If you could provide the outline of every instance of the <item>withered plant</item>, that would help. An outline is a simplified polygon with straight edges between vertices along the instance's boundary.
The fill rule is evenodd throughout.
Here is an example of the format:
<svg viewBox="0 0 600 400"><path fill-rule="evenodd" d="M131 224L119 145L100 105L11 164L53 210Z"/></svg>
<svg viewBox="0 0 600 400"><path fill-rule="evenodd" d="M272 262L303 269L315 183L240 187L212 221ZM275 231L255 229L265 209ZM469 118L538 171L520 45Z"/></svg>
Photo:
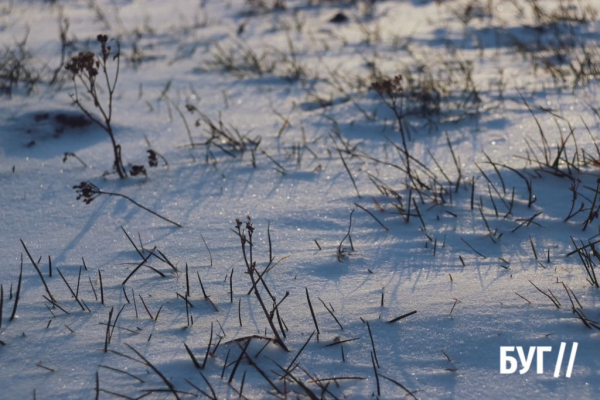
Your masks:
<svg viewBox="0 0 600 400"><path fill-rule="evenodd" d="M122 179L126 178L128 174L123 164L120 145L116 142L112 125L113 115L113 105L114 95L119 76L120 62L120 44L116 41L116 51L110 46L106 35L98 35L97 39L101 46L101 53L97 56L92 52L81 52L70 60L65 67L72 75L74 86L74 93L70 95L76 106L93 122L99 126L109 135L113 149L114 157L113 170ZM82 101L78 88L78 82L82 85L87 95L91 96L94 108L99 112L100 116L95 115ZM107 98L102 99L101 93L105 90L99 89L98 79L105 81ZM115 64L112 79L109 71L109 61ZM136 172L134 168L132 175Z"/></svg>

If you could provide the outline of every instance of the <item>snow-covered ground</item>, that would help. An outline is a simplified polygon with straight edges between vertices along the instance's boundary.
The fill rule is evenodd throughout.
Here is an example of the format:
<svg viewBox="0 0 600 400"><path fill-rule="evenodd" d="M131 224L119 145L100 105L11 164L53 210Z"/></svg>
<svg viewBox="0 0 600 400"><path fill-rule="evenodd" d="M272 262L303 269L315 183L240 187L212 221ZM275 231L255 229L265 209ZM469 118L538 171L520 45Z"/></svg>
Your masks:
<svg viewBox="0 0 600 400"><path fill-rule="evenodd" d="M598 240L599 121L596 77L600 74L599 26L594 1L367 1L17 0L0 3L0 281L3 290L0 335L0 398L238 398L533 398L597 398L600 394L600 291L591 281L600 256L590 244ZM119 77L114 90L112 125L126 165L144 165L147 173L122 179L112 173L113 149L106 131L86 119L70 97L75 91L71 74L60 66L82 51L101 52L97 34L109 36L108 77L114 78L116 38L121 44ZM528 373L501 374L500 346L551 346L540 375L534 360ZM86 205L72 187L89 181L105 192L121 194L179 224L178 228L121 197L102 194ZM78 80L78 99L96 118L103 119ZM235 221L248 239L247 217L252 217L253 245L242 248ZM101 68L97 88L105 110L109 97ZM579 343L571 378L565 376L573 342ZM562 342L567 344L559 378L553 375ZM406 148L391 104L394 100L403 125ZM384 90L400 74L402 90ZM149 149L158 154L156 168L148 165ZM257 262L250 274L245 258ZM19 291L15 318L10 321Z"/></svg>

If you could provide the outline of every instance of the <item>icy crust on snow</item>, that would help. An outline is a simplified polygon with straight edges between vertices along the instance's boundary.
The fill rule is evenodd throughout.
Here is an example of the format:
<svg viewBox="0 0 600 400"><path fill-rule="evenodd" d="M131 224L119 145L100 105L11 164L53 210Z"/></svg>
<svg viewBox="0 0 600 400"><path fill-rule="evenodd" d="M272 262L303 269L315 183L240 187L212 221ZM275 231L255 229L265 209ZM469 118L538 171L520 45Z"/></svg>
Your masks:
<svg viewBox="0 0 600 400"><path fill-rule="evenodd" d="M597 220L582 232L583 213L565 223L572 200L571 179L535 172L539 166L526 162L529 141L536 150L541 143L537 125L519 95L532 105L554 153L573 125L579 149L595 155L598 121L593 111L598 87L593 81L574 88L556 88L548 74L534 75L531 63L516 52L511 37L536 38L531 14L517 18L518 10L508 2L498 2L494 19L476 18L466 27L453 12L463 3L376 1L372 16L364 15L363 7L288 0L285 11L249 13L250 6L244 2L144 1L55 2L29 1L1 5L0 42L9 47L26 36L34 67L53 69L60 64L59 9L69 21L70 51L97 50L96 33L105 33L122 41L122 67L115 99L114 126L126 162L145 163L149 146L167 158L169 167L148 168L148 177L101 178L111 166L111 148L106 134L94 125L71 127L58 117L80 115L71 102L72 82L66 78L60 88L39 84L30 95L18 86L11 97L0 97L0 256L4 302L0 341L0 384L4 398L93 398L98 374L101 399L112 392L135 398L166 384L147 366L112 352L103 353L109 310L123 308L108 349L139 359L127 345L136 349L180 391L202 396L192 384L211 393L185 349L184 342L202 363L213 323L213 347L222 335L219 347L202 371L219 398L236 398L245 372L243 395L249 398L268 397L276 392L248 361L242 360L231 385L226 384L241 350L234 340L251 335L273 336L256 297L246 295L251 286L238 238L230 229L250 214L255 228L253 253L260 271L269 263L269 230L276 266L264 278L277 300L290 293L278 310L285 323L289 352L255 338L246 351L282 392L284 388L276 362L286 368L315 329L305 293L307 287L320 330L299 357L293 374L319 395L322 389L310 380L337 377L358 377L329 384L327 397L370 398L377 395L367 320L372 332L379 373L402 384L418 398L596 398L600 389L597 329L588 329L572 311L563 282L575 293L588 319L598 322L598 290L589 284L578 256L564 257L574 249L571 238L585 241L599 232ZM435 160L454 183L458 175L448 142L458 157L463 179L446 204L418 203L426 229L414 214L408 223L372 183L369 174L407 197L404 174L390 164L400 165L400 137L392 114L373 91L353 84L371 79L369 61L375 58L381 71L392 75L418 60L443 68L455 46L459 58L471 61L481 98L478 116L465 118L455 109L448 109L437 127L415 117L409 152L443 179ZM173 104L182 109L195 139L206 137L204 121L197 127L186 103L261 143L254 159L250 151L233 158L215 149L216 165L207 164L205 147L190 149L185 126ZM546 359L545 374L499 375L499 346L552 346L555 351ZM243 62L243 47L279 60L273 71L228 70L215 64L216 44ZM179 230L121 198L101 196L89 205L78 202L72 186L88 179L105 191L122 193L185 226ZM500 179L484 155L518 170L531 179L536 200L529 208L526 183L514 172L502 169L507 203L515 189L512 216L475 165L502 191ZM151 257L149 264L166 274L164 278L143 267L126 284L128 303L121 282L142 261L120 227L147 251L157 246L179 270L175 274L167 264ZM561 342L580 343L572 378L552 378L557 348ZM65 314L43 299L44 287L18 239L25 242ZM380 398L410 398L399 386L380 376ZM372 158L343 155L361 197L356 192L337 150L346 143ZM596 167L586 166L574 176L593 189L599 175ZM58 268L74 290L81 270L79 295L92 312L82 311L57 272ZM188 326L185 302L175 294L186 291L185 264L189 270L192 325ZM582 41L597 38L597 23L573 24ZM9 321L23 256L23 277L16 319ZM346 233L353 208L351 236L354 251L346 238L341 263L337 250ZM291 58L306 71L306 77L290 81ZM339 26L326 22L341 9L351 20ZM556 295L562 305L558 308L529 282ZM500 67L507 87L500 102L497 87ZM503 236L492 240L480 214ZM100 304L98 271L102 271L105 305ZM65 152L73 152L91 168L63 157ZM197 273L216 308L204 300ZM173 398L172 392L151 392L150 398ZM391 324L385 322L415 310L416 314ZM289 395L306 392L288 381ZM476 178L476 192L471 210L471 176ZM513 230L536 213L535 223ZM565 148L572 158L576 144L570 140ZM355 203L375 214L388 231ZM334 311L342 331L320 300ZM142 381L100 365L130 372ZM48 278L48 255L55 270ZM326 346L345 339L358 339L340 345ZM232 270L233 303L229 294ZM594 190L581 189L591 199Z"/></svg>

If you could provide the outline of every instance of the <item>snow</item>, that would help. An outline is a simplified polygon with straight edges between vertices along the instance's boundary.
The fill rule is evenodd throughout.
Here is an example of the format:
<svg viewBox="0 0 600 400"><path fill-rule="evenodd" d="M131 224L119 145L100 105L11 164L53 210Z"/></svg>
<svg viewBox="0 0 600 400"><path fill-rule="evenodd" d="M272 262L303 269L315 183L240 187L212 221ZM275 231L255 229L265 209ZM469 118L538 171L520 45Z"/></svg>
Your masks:
<svg viewBox="0 0 600 400"><path fill-rule="evenodd" d="M260 272L269 264L269 233L276 265L264 278L269 289L282 304L277 308L285 324L287 353L276 344L253 338L246 352L277 387L291 397L307 395L297 383L277 379L289 365L315 329L306 295L307 288L320 330L300 355L292 375L320 396L322 390L312 378L361 377L329 384L325 398L377 398L369 324L381 375L396 380L418 398L596 398L600 389L599 330L587 328L574 312L562 282L577 295L587 319L599 321L599 291L586 280L587 275L571 241L597 240L598 219L582 229L594 196L599 169L588 162L569 177L554 176L549 169L526 161L529 142L542 160L540 131L520 96L534 109L554 156L573 125L577 142L567 141L567 154L597 155L596 81L555 84L546 71L518 52L514 37L533 47L536 21L527 2L493 1L494 15L475 18L465 26L456 16L469 2L378 1L369 15L367 2L286 1L286 10L253 12L246 1L26 1L0 5L0 44L11 49L28 34L26 48L32 54L31 65L48 77L61 63L57 19L68 17L68 56L87 49L98 53L97 33L119 38L123 50L114 108L114 128L126 163L145 164L149 147L163 155L170 165L149 168L147 177L102 177L112 164L112 148L106 133L94 125L71 127L56 122L56 115L80 116L72 102L73 82L63 74L54 86L40 81L29 95L22 84L0 99L0 256L0 279L4 292L0 354L0 398L94 398L99 374L100 398L115 396L169 398L165 383L128 345L152 363L187 398L204 396L192 385L211 393L184 347L184 342L202 364L213 326L212 350L220 343L202 371L219 398L236 398L244 380L243 395L249 398L277 397L274 389L245 358L227 384L245 342L234 340L254 335L274 337L250 282L234 224L250 215L255 229L253 254ZM410 155L427 165L448 191L444 205L413 192L425 229L413 210L408 222L399 214L394 197L382 195L368 175L399 192L406 208L406 175L390 164L402 167L401 139L394 116L372 89L372 61L381 72L392 75L423 63L459 88L464 77L450 67L458 60L470 61L481 102L463 105L479 115L463 118L460 107L443 109L437 124L426 126L424 118L410 117ZM207 162L205 147L190 148L187 130L175 106L182 111L197 143L207 139L206 122L186 109L186 104L261 143L253 157L250 150L232 157L212 146L216 162ZM553 346L543 373L500 375L500 346ZM102 194L89 205L77 200L73 186L89 180L102 190L123 194L184 226L179 229L123 199ZM229 71L214 62L218 44L226 54L235 47L234 64L248 63L241 48L249 49L275 68L258 74L249 67ZM566 23L573 33L547 28L542 39L552 43L559 34L592 46L597 35L598 22ZM552 377L559 343L580 343L572 377ZM156 245L179 271L152 256L147 263L165 274L164 278L144 266L123 287L122 282L142 260L121 229L126 230L145 257ZM517 173L499 166L507 190L485 155L522 173L531 181L536 201L529 208L527 187ZM65 314L43 298L45 288L19 240L23 240ZM579 202L588 210L565 222L571 206L573 178L581 180ZM380 399L411 397L400 387L380 376ZM110 308L114 318L124 305L107 352L103 351ZM78 296L90 309L83 312L57 272L61 271L74 291L81 271ZM188 325L185 303L186 263L189 271L192 324ZM23 256L23 277L16 319L10 320ZM351 20L342 26L327 22L341 9ZM351 241L342 242L343 258L338 262L338 247L347 234L352 209ZM462 180L457 191L454 185L459 176L448 143L458 157ZM130 61L134 44L143 56L138 66ZM474 15L485 14L486 3L474 1ZM63 162L64 152L76 153L90 168L71 158ZM105 304L100 303L98 270L102 273ZM197 273L216 308L204 300ZM558 308L531 283L560 300ZM259 290L269 310L274 307L264 287ZM356 183L356 191L337 150L341 152ZM300 66L306 75L297 80L289 75ZM498 234L491 238L481 214ZM393 323L385 322L416 310L415 314ZM128 371L145 382L102 366ZM471 209L471 177L477 189ZM498 90L500 75L506 85L501 97ZM559 6L551 1L540 3L548 10ZM48 256L52 258L53 276L48 278ZM358 337L342 346L326 344ZM514 186L512 215L506 215ZM538 212L533 224L517 228ZM320 300L333 310L342 330ZM389 231L357 205L372 212ZM489 188L484 173L499 191ZM448 185L436 161L453 184Z"/></svg>

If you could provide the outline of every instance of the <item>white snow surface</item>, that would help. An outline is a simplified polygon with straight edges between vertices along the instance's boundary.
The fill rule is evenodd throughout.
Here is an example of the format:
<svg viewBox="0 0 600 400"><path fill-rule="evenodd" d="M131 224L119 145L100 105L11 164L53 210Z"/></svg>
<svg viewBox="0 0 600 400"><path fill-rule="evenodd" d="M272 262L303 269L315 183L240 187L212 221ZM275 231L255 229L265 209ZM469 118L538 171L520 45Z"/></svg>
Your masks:
<svg viewBox="0 0 600 400"><path fill-rule="evenodd" d="M56 1L20 0L0 5L0 44L13 49L26 36L31 65L48 77L60 64L59 15L69 20L67 57L86 50L98 52L97 33L121 40L121 68L114 101L114 128L126 163L144 164L150 147L169 161L137 177L102 176L112 165L112 149L106 133L94 125L73 128L56 123L56 115L81 115L70 99L74 83L63 70L56 85L39 82L29 94L22 84L0 98L0 281L4 291L0 337L0 398L95 398L99 376L100 397L173 398L162 379L127 346L133 347L166 377L185 399L211 392L186 351L184 342L202 364L213 324L212 353L202 371L219 398L237 398L241 384L246 398L308 397L299 384L278 379L289 365L315 329L307 298L308 290L320 332L298 356L292 375L320 397L323 391L313 380L348 377L361 378L329 381L324 398L412 398L392 378L418 398L598 398L600 391L600 331L586 327L574 311L563 283L574 292L587 319L600 322L600 292L586 280L587 275L571 241L586 243L598 234L598 219L583 229L600 175L597 167L588 163L575 172L561 161L559 169L572 175L563 178L528 160L528 142L543 160L539 129L519 94L531 105L554 155L572 126L578 143L567 141L567 154L596 154L598 118L594 113L597 85L593 80L556 86L544 70L537 72L511 41L512 34L531 44L535 19L527 2L492 1L494 16L476 17L466 26L456 16L469 2L376 1L369 15L366 2L287 1L285 10L252 10L250 2L171 0ZM369 86L373 59L381 72L393 75L420 61L443 71L452 57L470 62L481 99L478 115L426 125L422 118L413 117L408 146L413 157L429 167L447 190L444 204L412 192L424 224L412 208L409 222L399 213L394 196L381 194L373 179L397 190L406 209L406 175L393 165L402 166L401 137L392 113ZM290 293L277 309L285 325L287 352L261 338L251 339L247 352L253 361L242 359L229 385L245 336L274 337L256 296L247 294L252 286L234 224L250 215L255 228L253 254L258 272L269 264L269 231L275 266L263 278L278 302ZM206 123L187 110L186 104L261 143L256 151L229 155L213 146L214 160L207 159L205 146L191 148L180 109L196 142L207 140ZM542 373L500 375L500 346L552 346ZM214 63L219 47L243 64L242 46L275 62L272 72L232 71ZM184 226L180 229L120 198L102 195L88 205L78 200L72 186L88 180L107 192L119 192ZM580 344L571 377L552 377L560 342ZM142 260L121 229L128 233L145 256L156 246L179 271L151 256L147 264L163 272L164 278L144 266L123 287L122 282ZM499 167L507 191L486 156L515 169L531 182L536 201L529 207L526 183L515 171ZM573 179L581 180L579 201L587 209L565 223L571 204ZM598 37L597 21L571 24L579 41ZM43 298L46 290L19 239L23 239L56 300L68 315ZM106 325L111 308L121 313L105 354ZM23 275L16 319L10 320L23 256ZM186 264L190 283L189 325L184 300L176 295L186 293ZM61 278L58 269L88 307L83 311ZM369 326L376 352L380 390L375 378ZM342 242L343 256L338 261L338 247L347 234L352 209L351 241ZM328 20L341 10L350 20L336 25ZM304 68L305 77L288 79L293 66ZM337 150L353 149L342 155L356 183L356 191ZM274 307L265 288L258 286L269 311ZM70 158L63 162L64 152L74 152L89 168ZM462 172L460 178L447 142L451 142ZM502 102L497 88L501 69L505 87ZM197 273L217 310L204 299ZM559 308L531 284L559 299ZM251 363L257 365L279 389L279 394ZM102 274L104 305L100 302L99 270ZM142 61L133 65L134 42ZM393 323L387 321L413 311L417 313ZM488 3L474 1L475 15ZM471 178L475 180L474 208L471 204ZM48 277L48 255L52 258L53 276ZM533 223L513 230L539 212ZM144 381L102 366L125 370ZM374 213L387 230L357 204ZM506 216L514 186L514 206ZM549 10L559 2L541 2ZM485 222L498 233L492 239ZM323 305L331 308L343 330Z"/></svg>

